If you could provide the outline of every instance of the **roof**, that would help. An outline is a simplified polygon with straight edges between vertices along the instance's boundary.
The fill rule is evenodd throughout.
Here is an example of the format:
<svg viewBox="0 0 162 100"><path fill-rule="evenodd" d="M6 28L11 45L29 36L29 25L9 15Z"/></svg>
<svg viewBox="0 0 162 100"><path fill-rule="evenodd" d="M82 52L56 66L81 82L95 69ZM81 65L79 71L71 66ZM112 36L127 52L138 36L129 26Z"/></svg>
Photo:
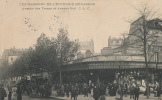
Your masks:
<svg viewBox="0 0 162 100"><path fill-rule="evenodd" d="M2 55L2 57L11 56L19 56L23 53L27 51L29 49L19 49L14 48L10 49L5 49Z"/></svg>

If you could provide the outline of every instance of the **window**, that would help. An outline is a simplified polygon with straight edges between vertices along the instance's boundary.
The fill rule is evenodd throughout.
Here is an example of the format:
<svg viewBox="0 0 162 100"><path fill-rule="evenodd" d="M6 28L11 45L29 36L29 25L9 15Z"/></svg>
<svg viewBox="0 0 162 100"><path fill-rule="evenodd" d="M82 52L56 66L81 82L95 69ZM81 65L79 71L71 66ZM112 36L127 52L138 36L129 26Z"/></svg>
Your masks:
<svg viewBox="0 0 162 100"><path fill-rule="evenodd" d="M158 55L157 51L154 55L154 61L157 62L158 62Z"/></svg>

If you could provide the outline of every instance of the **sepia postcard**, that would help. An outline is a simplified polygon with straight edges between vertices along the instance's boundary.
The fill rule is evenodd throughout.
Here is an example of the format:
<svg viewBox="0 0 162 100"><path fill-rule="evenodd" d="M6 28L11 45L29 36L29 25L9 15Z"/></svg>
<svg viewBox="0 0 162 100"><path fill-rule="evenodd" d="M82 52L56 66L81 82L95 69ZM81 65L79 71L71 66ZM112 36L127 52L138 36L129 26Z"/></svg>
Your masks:
<svg viewBox="0 0 162 100"><path fill-rule="evenodd" d="M53 99L54 100L78 100L116 100L114 99L123 100L127 99L144 100L150 98L155 100L160 98L162 86L162 15L162 0L0 0L0 86L6 90L7 95L1 98L16 100L14 98L18 100L26 100L30 99L37 100L41 97L45 100Z"/></svg>

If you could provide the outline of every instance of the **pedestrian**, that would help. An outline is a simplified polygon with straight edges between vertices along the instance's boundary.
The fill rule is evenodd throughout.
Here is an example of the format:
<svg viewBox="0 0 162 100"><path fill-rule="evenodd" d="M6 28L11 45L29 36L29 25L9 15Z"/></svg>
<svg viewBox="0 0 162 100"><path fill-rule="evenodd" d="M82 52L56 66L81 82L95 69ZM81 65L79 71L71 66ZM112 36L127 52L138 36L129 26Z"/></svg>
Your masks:
<svg viewBox="0 0 162 100"><path fill-rule="evenodd" d="M12 96L12 88L10 84L8 87L8 100L11 100Z"/></svg>
<svg viewBox="0 0 162 100"><path fill-rule="evenodd" d="M147 88L146 89L144 94L145 96L150 95L150 86Z"/></svg>
<svg viewBox="0 0 162 100"><path fill-rule="evenodd" d="M69 97L70 86L67 84L65 86L65 92L67 97Z"/></svg>
<svg viewBox="0 0 162 100"><path fill-rule="evenodd" d="M134 87L133 84L130 88L130 99L132 99L133 98L134 100Z"/></svg>
<svg viewBox="0 0 162 100"><path fill-rule="evenodd" d="M78 91L77 91L76 87L72 86L71 93L71 100L72 100L73 97L75 99L73 100L77 100L77 95Z"/></svg>
<svg viewBox="0 0 162 100"><path fill-rule="evenodd" d="M4 99L7 95L6 91L3 87L3 84L0 84L0 100L4 100Z"/></svg>
<svg viewBox="0 0 162 100"><path fill-rule="evenodd" d="M158 99L161 99L160 94L161 96L161 90L159 86L157 88L157 95Z"/></svg>
<svg viewBox="0 0 162 100"><path fill-rule="evenodd" d="M140 90L139 86L136 86L134 90L134 97L135 95L134 100L138 100L139 98L139 94Z"/></svg>
<svg viewBox="0 0 162 100"><path fill-rule="evenodd" d="M61 93L59 94L63 97L64 97L64 93L65 95L64 90L64 85L61 85L60 90Z"/></svg>
<svg viewBox="0 0 162 100"><path fill-rule="evenodd" d="M119 84L118 86L117 93L118 95L116 99L121 100L123 100L123 88L122 84Z"/></svg>
<svg viewBox="0 0 162 100"><path fill-rule="evenodd" d="M83 89L84 97L88 97L88 85L85 83L84 82Z"/></svg>
<svg viewBox="0 0 162 100"><path fill-rule="evenodd" d="M118 85L118 88L116 92L116 98L117 100L120 99L120 95L121 91L120 87Z"/></svg>
<svg viewBox="0 0 162 100"><path fill-rule="evenodd" d="M99 90L97 86L94 86L93 91L93 96L94 100L98 100L99 96Z"/></svg>
<svg viewBox="0 0 162 100"><path fill-rule="evenodd" d="M17 100L22 100L22 92L21 85L19 84L17 84L17 92L16 90L17 96Z"/></svg>
<svg viewBox="0 0 162 100"><path fill-rule="evenodd" d="M101 84L99 91L100 95L99 100L106 100L105 93L106 93L105 89L106 90L104 86L102 85Z"/></svg>
<svg viewBox="0 0 162 100"><path fill-rule="evenodd" d="M15 84L12 89L12 100L16 100L17 96L17 92L16 94L17 88Z"/></svg>

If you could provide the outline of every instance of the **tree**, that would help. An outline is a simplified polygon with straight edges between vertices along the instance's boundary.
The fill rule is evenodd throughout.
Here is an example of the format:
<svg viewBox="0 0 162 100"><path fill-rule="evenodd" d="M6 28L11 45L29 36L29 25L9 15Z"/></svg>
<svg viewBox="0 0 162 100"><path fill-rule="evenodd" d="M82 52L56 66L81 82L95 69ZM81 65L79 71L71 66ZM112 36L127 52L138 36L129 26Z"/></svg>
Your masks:
<svg viewBox="0 0 162 100"><path fill-rule="evenodd" d="M73 59L76 54L78 50L79 45L75 42L74 41L70 41L70 39L68 37L68 32L65 28L61 28L60 27L59 32L57 36L57 40L56 38L55 42L57 49L56 48L57 56L57 62L60 67L60 84L62 84L62 80L61 75L62 66L65 64L68 64L69 61L73 60Z"/></svg>
<svg viewBox="0 0 162 100"><path fill-rule="evenodd" d="M65 64L68 64L69 61L73 60L75 56L79 46L75 41L71 41L68 37L68 32L66 29L62 28L59 29L59 35L58 33L57 38L51 38L47 37L43 32L38 38L36 43L34 47L32 49L31 47L21 54L15 62L10 66L9 70L7 69L2 69L6 71L3 73L3 77L4 76L9 73L10 73L9 77L21 76L35 74L46 72L53 74L57 72L62 70L62 66ZM2 65L5 65L5 62L3 62L4 64Z"/></svg>
<svg viewBox="0 0 162 100"><path fill-rule="evenodd" d="M56 61L56 47L54 43L54 41L53 41L47 37L46 36L45 34L41 34L41 35L37 40L37 42L35 46L35 50L33 56L31 60L31 65L33 66L33 70L37 73L39 73L45 71L49 72L56 71L56 66L57 68Z"/></svg>
<svg viewBox="0 0 162 100"><path fill-rule="evenodd" d="M29 74L31 74L32 71L31 68L30 64L31 60L32 56L33 58L34 49L32 48L28 48L30 49L27 49L20 55L19 56L14 63L10 66L10 71L9 69L10 75L10 77L17 76L23 76Z"/></svg>
<svg viewBox="0 0 162 100"><path fill-rule="evenodd" d="M153 9L149 9L146 4L145 6L143 6L142 10L138 10L138 13L139 11L141 17L132 23L131 24L129 33L127 38L124 39L124 47L127 48L127 51L133 51L131 50L137 51L134 53L142 55L144 57L144 61L146 69L146 76L147 84L146 82L147 92L147 98L149 98L149 79L149 72L150 74L149 67L149 62L153 60L152 56L156 54L154 53L159 51L157 50L156 52L157 46L157 45L160 39L159 38L161 37L159 37L162 33L162 26L159 26L158 23L162 22L162 20L158 19L153 19L153 16L158 12L152 12Z"/></svg>
<svg viewBox="0 0 162 100"><path fill-rule="evenodd" d="M9 68L9 66L6 59L0 59L1 63L0 61L0 80L3 79L4 79L8 77L8 73L7 75Z"/></svg>
<svg viewBox="0 0 162 100"><path fill-rule="evenodd" d="M10 72L11 72L11 76L21 76L29 74L31 75L32 74L36 74L41 73L45 71L51 73L55 72L57 70L56 59L56 51L54 41L53 41L47 37L46 36L45 34L41 34L39 38L37 39L37 43L36 43L34 48L31 48L31 47L25 52L21 55L20 56L14 63L11 67Z"/></svg>

